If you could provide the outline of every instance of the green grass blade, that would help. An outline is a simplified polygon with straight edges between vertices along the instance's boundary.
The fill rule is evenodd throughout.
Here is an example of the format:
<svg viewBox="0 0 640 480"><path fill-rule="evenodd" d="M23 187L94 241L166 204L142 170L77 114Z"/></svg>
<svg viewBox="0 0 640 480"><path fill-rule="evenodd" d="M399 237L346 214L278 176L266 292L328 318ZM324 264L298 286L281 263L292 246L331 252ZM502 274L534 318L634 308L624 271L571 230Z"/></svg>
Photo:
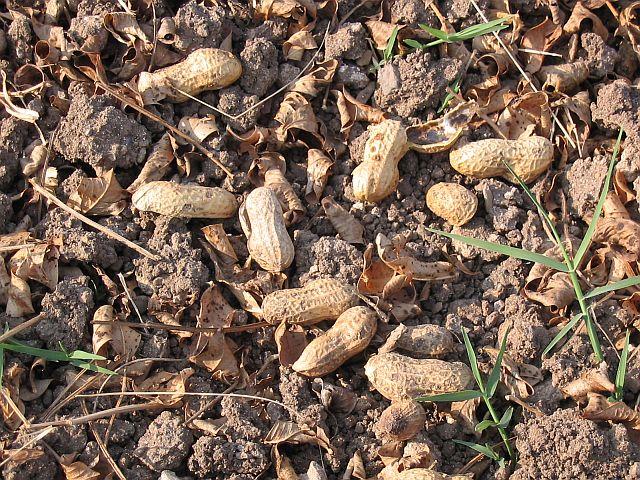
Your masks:
<svg viewBox="0 0 640 480"><path fill-rule="evenodd" d="M583 317L583 313L578 313L568 322L552 340L545 349L542 353L542 357L546 356L569 332Z"/></svg>
<svg viewBox="0 0 640 480"><path fill-rule="evenodd" d="M94 364L78 360L73 360L69 362L76 367L92 371L109 375L117 375L117 373L111 370L98 366Z"/></svg>
<svg viewBox="0 0 640 480"><path fill-rule="evenodd" d="M615 291L633 286L640 284L640 276L634 276L632 277L599 287L595 288L589 292L584 295L584 299L588 299L597 296L610 292Z"/></svg>
<svg viewBox="0 0 640 480"><path fill-rule="evenodd" d="M576 268L578 268L591 243L592 238L597 224L602 211L605 199L610 187L612 177L624 131L621 127L619 132L612 156L602 189L600 195L599 200L596 206L593 216L586 233L574 257L574 264Z"/></svg>
<svg viewBox="0 0 640 480"><path fill-rule="evenodd" d="M448 40L450 35L443 31L439 29L434 28L425 24L419 24L419 27L423 30L435 37L441 41L440 43L449 41Z"/></svg>
<svg viewBox="0 0 640 480"><path fill-rule="evenodd" d="M404 43L410 47L417 49L424 49L425 46L421 43L415 40L411 39L406 39L405 38Z"/></svg>
<svg viewBox="0 0 640 480"><path fill-rule="evenodd" d="M451 42L456 42L468 40L494 32L498 32L505 29L509 28L509 25L504 24L504 19L499 19L490 22L476 25L469 27L468 28L450 35L448 40Z"/></svg>
<svg viewBox="0 0 640 480"><path fill-rule="evenodd" d="M595 324L595 322L592 317L588 314L585 318L585 322L588 335L591 344L594 352L599 362L601 362L605 359L602 350L602 349Z"/></svg>
<svg viewBox="0 0 640 480"><path fill-rule="evenodd" d="M490 427L493 427L497 425L493 420L487 419L482 421L476 425L475 429L477 432L481 432Z"/></svg>
<svg viewBox="0 0 640 480"><path fill-rule="evenodd" d="M68 352L68 358L71 360L108 360L103 356L87 352L80 350L75 350L71 352Z"/></svg>
<svg viewBox="0 0 640 480"><path fill-rule="evenodd" d="M0 348L7 350L43 358L47 360L56 362L61 361L68 361L68 356L63 352L55 351L37 348L15 342L9 343L0 343Z"/></svg>
<svg viewBox="0 0 640 480"><path fill-rule="evenodd" d="M615 389L614 398L618 401L622 401L628 361L629 350L630 330L627 330L624 346L621 355L616 374L615 381Z"/></svg>
<svg viewBox="0 0 640 480"><path fill-rule="evenodd" d="M473 399L481 397L482 393L478 391L474 390L462 390L464 391L448 393L424 396L417 397L415 400L421 402L421 401L440 402L453 402L464 401Z"/></svg>
<svg viewBox="0 0 640 480"><path fill-rule="evenodd" d="M523 260L535 262L565 273L569 271L568 267L563 263L540 254L526 250L482 240L471 237L449 233L439 230L431 228L426 228L430 232L480 248L498 253Z"/></svg>
<svg viewBox="0 0 640 480"><path fill-rule="evenodd" d="M399 29L395 26L388 40L384 53L383 57L386 62L390 61L393 56L393 51L396 41Z"/></svg>
<svg viewBox="0 0 640 480"><path fill-rule="evenodd" d="M469 360L472 372L480 391L484 394L485 390L479 368L476 355L467 333L466 329L463 326L462 330L462 334L465 346Z"/></svg>
<svg viewBox="0 0 640 480"><path fill-rule="evenodd" d="M502 340L499 352L496 358L495 364L489 376L487 381L486 394L488 398L492 398L495 393L498 384L501 377L501 366L506 347L507 338L510 330L507 330Z"/></svg>
<svg viewBox="0 0 640 480"><path fill-rule="evenodd" d="M441 113L448 105L453 98L460 92L461 82L462 79L460 75L450 86L452 92L448 92L439 108L436 113Z"/></svg>
<svg viewBox="0 0 640 480"><path fill-rule="evenodd" d="M493 460L498 460L499 456L489 445L482 445L470 442L454 439L453 442L459 444L466 446L484 455Z"/></svg>
<svg viewBox="0 0 640 480"><path fill-rule="evenodd" d="M513 413L514 409L511 405L505 412L502 416L498 424L499 427L504 429L507 428L512 418Z"/></svg>
<svg viewBox="0 0 640 480"><path fill-rule="evenodd" d="M2 388L3 379L4 371L4 349L0 347L0 388Z"/></svg>

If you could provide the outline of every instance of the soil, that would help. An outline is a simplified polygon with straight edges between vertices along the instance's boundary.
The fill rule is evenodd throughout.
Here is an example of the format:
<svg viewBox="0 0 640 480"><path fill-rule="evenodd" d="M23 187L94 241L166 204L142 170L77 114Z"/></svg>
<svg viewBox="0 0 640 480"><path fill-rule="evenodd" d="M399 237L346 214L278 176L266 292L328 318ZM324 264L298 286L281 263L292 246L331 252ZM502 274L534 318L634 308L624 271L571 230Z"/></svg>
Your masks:
<svg viewBox="0 0 640 480"><path fill-rule="evenodd" d="M506 365L494 401L498 412L515 407L508 430L517 456L508 469L486 459L471 467L476 479L633 479L640 475L637 427L618 418L597 422L584 418L585 398L570 398L563 389L596 369L614 380L626 329L631 329L631 349L639 343L636 287L600 297L593 307L606 362L599 363L583 327L543 357L544 349L577 310L576 302L557 312L524 294L533 263L439 236L432 228L544 254L553 244L534 205L520 186L497 176L478 178L460 175L450 166L448 150L466 142L504 136L509 114L552 140L555 156L550 169L529 185L564 233L579 240L585 234L605 179L619 126L626 131L615 184L633 222L640 218L636 196L640 188L640 99L636 26L623 27L613 12L625 11L630 3L581 2L595 16L566 27L576 2L510 2L518 32L511 27L499 34L522 64L528 59L521 36L549 18L563 33L542 59L545 66L585 60L590 72L575 91L547 92L545 100L570 133L571 142L545 111L518 111L517 102L535 98L504 52L488 51L506 66L498 79L470 51L491 47L491 37L419 49L396 43L391 59L373 48L372 20L400 26L399 39L434 40L418 24L459 31L483 21L470 0L329 1L71 0L60 3L35 0L2 6L0 68L8 79L0 119L0 295L2 327L13 328L37 316L35 325L10 336L31 348L98 353L100 325L93 323L96 309L111 304L116 315L99 365L128 375L113 378L81 369L79 362L35 361L33 355L3 349L5 390L33 430L11 416L13 405L1 399L2 479L65 479L64 465L79 461L97 473L87 478L165 479L295 479L276 469L277 457L286 458L300 479L382 478L383 452L396 449L401 468L429 467L451 475L466 467L477 453L454 440L496 445L502 442L495 428L474 432L473 421L488 418L485 406L423 403L428 421L415 437L394 447L377 435L376 421L390 404L368 381L363 367L399 324L445 326L458 341L443 360L469 362L460 329L467 329L484 376L493 366L492 352L506 333ZM328 330L332 321L281 330L263 323L258 306L266 294L328 277L358 287L369 260L378 261L375 243L379 235L404 238L404 253L419 262L452 262L456 273L443 280L417 280L409 266L401 298L388 290L362 296L362 305L375 306L381 320L369 346L323 378L307 378L292 370L291 352ZM266 272L252 262L238 214L226 219L170 217L134 209L128 188L138 177L226 189L241 206L248 193L267 181L252 163L274 151L284 157L286 185L269 185L286 201L296 194L302 204L287 227L296 255L284 272ZM484 109L446 150L428 154L409 150L398 163L399 183L387 197L374 204L355 199L351 171L364 160L371 117L360 104L347 126L335 98L339 90L406 126L442 118L461 99L477 101ZM176 62L200 48L225 48L241 62L242 74L236 82L179 104L167 101L143 106L136 91L137 74ZM579 268L584 290L638 273L638 259L604 242L592 245ZM440 181L460 184L478 197L478 209L471 222L453 227L425 207L426 190ZM103 180L113 171L118 183L105 192L98 181L82 195L87 202L111 202L112 211L83 211L99 228L62 209L34 190L34 181L70 206L88 181ZM317 203L307 195L307 164L310 148L320 149L334 162ZM188 132L189 120L205 120L192 130L197 146L174 134L163 166L145 171L168 128L149 117L149 112ZM57 257L57 282L52 289L40 280L48 267L36 254L18 269L14 255L23 245L48 244ZM329 195L363 227L363 242L351 241L319 202ZM622 400L636 416L640 383L640 355L630 356ZM34 311L20 314L11 277L24 276ZM211 224L221 226L236 256L202 233ZM301 57L286 55L291 35L310 39L317 45L305 44ZM314 114L283 104L293 87ZM475 3L492 18L501 6L484 0ZM461 82L460 97L442 107L455 81ZM91 80L105 77L126 103ZM45 140L48 154L35 163L33 150ZM47 64L39 56L47 49L59 56ZM154 254L144 256L113 233ZM39 114L34 125L20 108ZM594 19L600 19L609 34L605 39ZM351 470L359 457L365 472ZM31 442L50 422L52 430ZM137 391L172 392L175 397ZM515 378L525 371L538 377ZM438 134L452 132L448 122Z"/></svg>

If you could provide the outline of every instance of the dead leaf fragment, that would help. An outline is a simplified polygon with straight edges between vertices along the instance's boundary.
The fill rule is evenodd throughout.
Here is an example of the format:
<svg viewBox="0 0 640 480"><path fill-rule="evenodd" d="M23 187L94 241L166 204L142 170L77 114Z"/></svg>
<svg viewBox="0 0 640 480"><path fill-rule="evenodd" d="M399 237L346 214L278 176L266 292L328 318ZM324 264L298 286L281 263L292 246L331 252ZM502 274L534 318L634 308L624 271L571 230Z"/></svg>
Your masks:
<svg viewBox="0 0 640 480"><path fill-rule="evenodd" d="M364 228L360 222L350 213L337 203L330 195L322 199L322 206L326 215L342 239L352 244L364 244Z"/></svg>
<svg viewBox="0 0 640 480"><path fill-rule="evenodd" d="M612 394L615 390L615 385L609 379L606 374L606 367L604 372L602 369L589 370L581 374L579 378L569 383L561 389L565 397L570 397L579 402L585 400L590 393L602 393L607 392Z"/></svg>
<svg viewBox="0 0 640 480"><path fill-rule="evenodd" d="M278 349L279 358L281 365L289 367L298 359L308 344L305 331L300 325L292 325L282 322L276 329L274 336L274 340Z"/></svg>
<svg viewBox="0 0 640 480"><path fill-rule="evenodd" d="M329 452L333 451L330 441L325 431L319 426L314 430L307 426L302 427L292 421L278 420L272 427L264 439L264 443L277 445L281 443L302 444L308 444L317 445L323 448Z"/></svg>
<svg viewBox="0 0 640 480"><path fill-rule="evenodd" d="M101 478L101 474L92 469L82 462L77 461L66 465L68 464L61 464L61 467L64 473L66 480L96 480Z"/></svg>
<svg viewBox="0 0 640 480"><path fill-rule="evenodd" d="M544 52L548 52L562 34L562 30L561 26L554 23L551 18L546 18L543 22L529 29L522 37L520 44L522 48ZM541 67L546 55L527 52L522 52L521 54L525 60L526 71L530 73L536 73Z"/></svg>
<svg viewBox="0 0 640 480"><path fill-rule="evenodd" d="M334 163L332 159L321 150L317 149L309 149L308 153L307 170L307 184L305 190L305 198L309 203L314 204L318 202L329 178L330 170Z"/></svg>
<svg viewBox="0 0 640 480"><path fill-rule="evenodd" d="M144 184L154 181L161 180L168 171L170 166L174 159L174 150L170 135L166 132L152 148L150 153L137 178L127 189L128 193L133 193Z"/></svg>
<svg viewBox="0 0 640 480"><path fill-rule="evenodd" d="M344 87L342 91L334 90L332 92L336 97L336 102L340 117L342 138L347 140L351 129L355 123L359 121L373 123L380 123L389 116L386 113L378 108L370 106L361 102L352 96Z"/></svg>
<svg viewBox="0 0 640 480"><path fill-rule="evenodd" d="M96 178L83 178L80 182L76 190L69 196L68 205L82 213L89 215L108 216L120 214L127 206L126 198L128 197L127 192L119 185L113 169Z"/></svg>
<svg viewBox="0 0 640 480"><path fill-rule="evenodd" d="M300 61L304 54L305 50L309 50L317 48L318 46L311 31L305 29L294 33L283 44L283 53L286 59L289 60Z"/></svg>
<svg viewBox="0 0 640 480"><path fill-rule="evenodd" d="M175 373L160 371L147 378L137 385L134 386L134 390L139 392L150 391L171 393L168 395L151 396L143 395L143 399L144 397L168 407L177 406L182 401L184 394L187 390L187 384L189 377L194 374L193 368L187 368Z"/></svg>
<svg viewBox="0 0 640 480"><path fill-rule="evenodd" d="M217 252L225 263L234 263L238 261L238 259L234 249L224 229L222 224L212 224L201 229L206 239L209 243Z"/></svg>
<svg viewBox="0 0 640 480"><path fill-rule="evenodd" d="M563 27L564 31L569 34L578 33L582 31L581 25L586 20L591 20L593 31L601 37L606 42L608 38L609 34L607 27L603 23L601 19L587 8L581 1L577 1L573 8L571 15Z"/></svg>
<svg viewBox="0 0 640 480"><path fill-rule="evenodd" d="M53 290L58 282L58 265L59 253L58 249L55 245L47 244L40 244L23 248L19 250L14 254L9 263L10 272L24 280L33 280L38 282Z"/></svg>
<svg viewBox="0 0 640 480"><path fill-rule="evenodd" d="M92 339L93 353L107 357L109 344L119 357L127 361L133 358L140 344L141 338L141 334L130 327L119 323L114 308L110 305L103 305L96 310L93 319L93 334Z"/></svg>
<svg viewBox="0 0 640 480"><path fill-rule="evenodd" d="M610 421L614 423L622 423L627 427L634 430L640 430L640 413L632 409L623 402L610 402L602 395L595 393L590 393L588 396L588 405L582 412L582 416L587 419L595 421Z"/></svg>
<svg viewBox="0 0 640 480"><path fill-rule="evenodd" d="M32 303L30 287L26 281L11 273L11 278L7 293L8 294L7 299L6 314L13 317L21 317L26 315L35 313Z"/></svg>

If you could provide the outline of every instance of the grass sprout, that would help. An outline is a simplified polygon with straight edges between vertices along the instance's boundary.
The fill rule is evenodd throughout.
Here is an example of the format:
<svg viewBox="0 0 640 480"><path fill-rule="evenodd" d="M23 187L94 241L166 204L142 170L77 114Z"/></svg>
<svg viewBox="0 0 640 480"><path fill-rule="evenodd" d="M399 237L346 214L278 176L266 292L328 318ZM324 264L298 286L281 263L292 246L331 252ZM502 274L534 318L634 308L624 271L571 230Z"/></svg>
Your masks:
<svg viewBox="0 0 640 480"><path fill-rule="evenodd" d="M627 330L625 338L625 341L618 366L615 379L615 391L608 399L612 401L623 401L623 393L628 362L629 356L629 344L631 331Z"/></svg>
<svg viewBox="0 0 640 480"><path fill-rule="evenodd" d="M424 24L419 24L420 28L435 37L437 39L426 44L420 42L412 39L403 40L405 44L413 48L419 49L423 49L439 45L445 43L454 43L472 39L486 34L503 30L510 26L505 23L507 19L501 18L485 23L476 24L458 32L447 33L443 31Z"/></svg>
<svg viewBox="0 0 640 480"><path fill-rule="evenodd" d="M383 58L378 62L374 56L372 56L373 70L376 71L384 65L392 60L393 56L393 52L397 39L399 28L395 25L388 40L385 48L383 52Z"/></svg>
<svg viewBox="0 0 640 480"><path fill-rule="evenodd" d="M460 91L462 80L462 76L460 76L449 86L450 90L447 93L436 113L440 113L444 110Z"/></svg>
<svg viewBox="0 0 640 480"><path fill-rule="evenodd" d="M549 214L540 203L524 181L520 178L509 164L505 162L506 166L536 207L541 217L549 228L552 238L562 257L562 262L537 253L526 250L455 234L444 232L436 229L428 228L430 232L480 248L526 261L536 262L558 271L568 274L575 293L575 297L580 310L560 331L546 348L542 355L547 355L568 333L584 321L591 345L598 360L603 362L604 358L594 319L591 313L587 300L612 291L640 284L640 276L635 276L607 285L595 288L589 292L583 292L578 273L582 261L590 246L609 189L624 130L620 129L602 189L592 219L584 236L576 252L573 256L567 248Z"/></svg>
<svg viewBox="0 0 640 480"><path fill-rule="evenodd" d="M515 454L508 437L506 430L511 420L513 413L513 407L509 407L502 415L498 415L491 401L495 395L501 374L501 366L506 347L506 343L509 331L505 332L494 366L485 382L482 377L479 368L476 354L470 341L467 331L463 327L462 334L473 377L477 386L478 390L465 390L457 392L418 397L415 401L448 402L464 401L476 398L482 398L491 417L482 421L476 426L476 431L481 432L489 428L496 428L501 436L510 460L515 460ZM504 466L505 460L495 449L488 444L480 444L458 440L453 442L464 445L482 454Z"/></svg>

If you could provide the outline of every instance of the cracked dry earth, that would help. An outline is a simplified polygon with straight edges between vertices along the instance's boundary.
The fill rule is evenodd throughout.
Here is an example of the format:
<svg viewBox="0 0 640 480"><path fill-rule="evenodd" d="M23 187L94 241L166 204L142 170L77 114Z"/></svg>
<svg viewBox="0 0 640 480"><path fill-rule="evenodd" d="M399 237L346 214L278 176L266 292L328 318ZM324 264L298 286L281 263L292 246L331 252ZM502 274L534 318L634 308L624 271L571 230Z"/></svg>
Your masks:
<svg viewBox="0 0 640 480"><path fill-rule="evenodd" d="M537 209L502 161L507 160L548 212L566 244L576 250L594 216L621 126L625 130L607 198L577 280L586 292L639 274L640 103L637 1L434 0L6 0L0 8L0 104L0 303L2 307L1 477L8 480L89 479L168 480L227 479L330 480L563 479L631 480L640 477L638 288L632 282L590 303L604 357L599 361L582 322L543 356L550 342L580 309L565 273L437 234L433 229L561 258ZM510 460L497 428L475 429L490 413L480 399L415 403L414 397L476 388L462 336L464 329L477 353L480 375L486 380L506 334L500 380L491 404L499 413L514 409L506 430L513 452ZM503 18L503 30L418 49L434 39L420 23L450 33L483 23ZM611 400L627 331L630 343L625 380L616 401ZM492 446L498 462L456 441ZM81 364L69 352L100 355Z"/></svg>

